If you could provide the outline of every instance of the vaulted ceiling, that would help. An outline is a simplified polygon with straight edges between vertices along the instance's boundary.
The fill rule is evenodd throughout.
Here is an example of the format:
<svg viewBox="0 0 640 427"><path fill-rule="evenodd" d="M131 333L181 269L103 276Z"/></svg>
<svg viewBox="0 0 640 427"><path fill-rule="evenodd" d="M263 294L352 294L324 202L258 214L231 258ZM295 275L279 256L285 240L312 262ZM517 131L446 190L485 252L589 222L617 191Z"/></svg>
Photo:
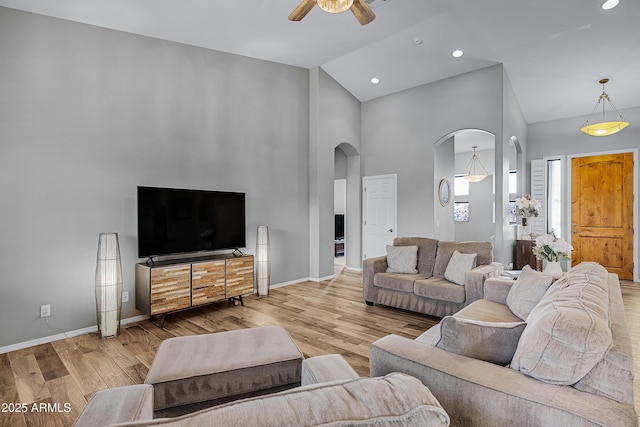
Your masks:
<svg viewBox="0 0 640 427"><path fill-rule="evenodd" d="M29 0L0 0L0 5L73 21L306 68L320 66L362 102L395 92L499 63L504 65L526 119L530 123L568 117L589 115L601 91L598 80L603 77L611 78L606 90L618 109L640 106L640 0L622 0L616 8L606 11L601 9L602 0L445 0L367 0L376 15L376 20L362 27L349 12L335 15L324 12L316 7L300 22L288 21L287 16L298 5L299 0ZM464 56L455 59L451 54L454 49L464 50ZM381 80L376 86L369 81L374 76Z"/></svg>

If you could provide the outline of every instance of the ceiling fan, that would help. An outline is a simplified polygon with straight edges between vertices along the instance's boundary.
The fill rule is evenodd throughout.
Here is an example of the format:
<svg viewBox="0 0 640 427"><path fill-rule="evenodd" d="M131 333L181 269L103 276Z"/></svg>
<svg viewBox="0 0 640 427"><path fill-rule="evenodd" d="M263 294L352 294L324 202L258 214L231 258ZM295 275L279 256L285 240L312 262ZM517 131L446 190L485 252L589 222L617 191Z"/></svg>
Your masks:
<svg viewBox="0 0 640 427"><path fill-rule="evenodd" d="M323 10L330 13L340 13L349 9L361 25L366 25L375 19L375 14L364 0L303 0L293 12L289 15L288 19L292 21L301 21L316 4Z"/></svg>

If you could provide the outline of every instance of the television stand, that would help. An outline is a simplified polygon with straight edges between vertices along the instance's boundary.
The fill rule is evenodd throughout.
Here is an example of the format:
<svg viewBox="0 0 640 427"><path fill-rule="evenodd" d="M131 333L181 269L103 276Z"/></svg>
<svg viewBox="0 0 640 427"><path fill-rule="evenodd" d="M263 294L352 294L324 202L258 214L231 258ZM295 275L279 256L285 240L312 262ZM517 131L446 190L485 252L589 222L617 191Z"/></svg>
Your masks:
<svg viewBox="0 0 640 427"><path fill-rule="evenodd" d="M136 286L136 308L143 313L152 317L159 316L163 325L165 314L180 311L207 304L227 300L234 304L238 301L244 306L242 295L254 294L254 255L245 255L225 254L197 258L157 261L151 266L144 262L136 264L135 268Z"/></svg>

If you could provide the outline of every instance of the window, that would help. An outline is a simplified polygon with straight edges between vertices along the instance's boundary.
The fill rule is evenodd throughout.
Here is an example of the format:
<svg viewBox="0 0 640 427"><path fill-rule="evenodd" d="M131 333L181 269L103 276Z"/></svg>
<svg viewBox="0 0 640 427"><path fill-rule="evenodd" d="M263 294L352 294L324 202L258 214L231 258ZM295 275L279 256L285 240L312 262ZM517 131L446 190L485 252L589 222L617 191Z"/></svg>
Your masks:
<svg viewBox="0 0 640 427"><path fill-rule="evenodd" d="M547 160L547 224L548 230L554 230L557 236L563 236L562 223L562 163L560 159Z"/></svg>
<svg viewBox="0 0 640 427"><path fill-rule="evenodd" d="M517 223L517 204L515 200L511 200L513 201L509 201L509 207L508 212L509 224L513 224Z"/></svg>
<svg viewBox="0 0 640 427"><path fill-rule="evenodd" d="M469 222L469 202L454 202L454 222Z"/></svg>
<svg viewBox="0 0 640 427"><path fill-rule="evenodd" d="M508 182L509 188L509 194L516 194L517 192L517 171L513 170L509 172L509 184Z"/></svg>
<svg viewBox="0 0 640 427"><path fill-rule="evenodd" d="M469 195L469 181L465 180L462 175L456 175L454 178L454 192L455 196L464 196Z"/></svg>

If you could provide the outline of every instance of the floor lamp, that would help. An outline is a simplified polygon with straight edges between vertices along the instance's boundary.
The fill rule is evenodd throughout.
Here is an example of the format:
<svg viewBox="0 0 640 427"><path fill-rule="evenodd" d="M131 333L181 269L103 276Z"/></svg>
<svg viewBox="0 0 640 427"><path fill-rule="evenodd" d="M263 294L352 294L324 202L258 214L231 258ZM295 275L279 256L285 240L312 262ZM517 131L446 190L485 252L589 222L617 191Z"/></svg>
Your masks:
<svg viewBox="0 0 640 427"><path fill-rule="evenodd" d="M95 285L98 333L102 339L117 336L119 332L121 316L122 276L122 270L118 239L118 233L100 233L99 237L96 268Z"/></svg>
<svg viewBox="0 0 640 427"><path fill-rule="evenodd" d="M258 290L258 296L268 296L270 281L270 255L269 232L267 226L259 226L257 233L256 256L256 278Z"/></svg>

